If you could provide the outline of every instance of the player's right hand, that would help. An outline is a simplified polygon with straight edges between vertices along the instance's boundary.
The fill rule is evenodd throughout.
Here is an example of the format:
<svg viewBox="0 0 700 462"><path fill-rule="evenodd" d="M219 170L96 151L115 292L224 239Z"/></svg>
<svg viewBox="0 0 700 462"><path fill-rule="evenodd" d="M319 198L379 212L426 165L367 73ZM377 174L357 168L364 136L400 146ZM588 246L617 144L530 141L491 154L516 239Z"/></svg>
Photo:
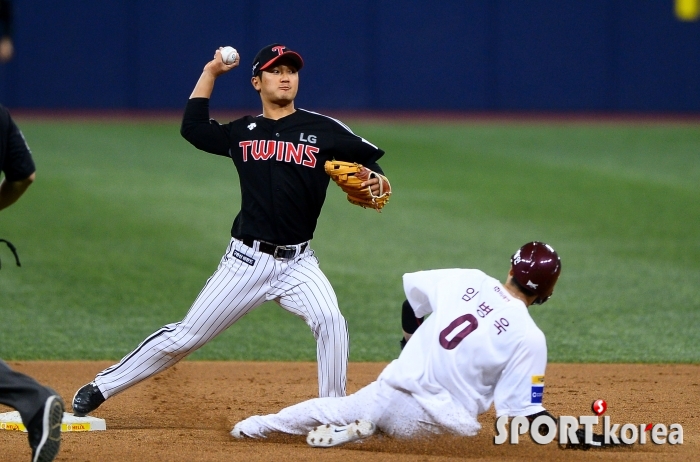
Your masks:
<svg viewBox="0 0 700 462"><path fill-rule="evenodd" d="M240 62L240 54L237 55L235 61L231 64L225 64L222 59L221 54L221 47L215 51L215 54L213 59L205 65L203 71L212 73L216 77L217 77L225 73L238 66Z"/></svg>

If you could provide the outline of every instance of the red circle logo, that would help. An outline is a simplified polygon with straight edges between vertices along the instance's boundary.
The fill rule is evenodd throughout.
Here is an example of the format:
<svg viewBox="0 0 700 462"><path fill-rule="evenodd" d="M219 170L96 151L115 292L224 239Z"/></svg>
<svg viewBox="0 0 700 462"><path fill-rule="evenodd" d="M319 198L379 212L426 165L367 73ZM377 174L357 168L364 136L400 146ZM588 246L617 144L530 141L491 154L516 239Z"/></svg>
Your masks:
<svg viewBox="0 0 700 462"><path fill-rule="evenodd" d="M607 404L604 400L600 399L598 399L592 403L591 409L595 415L599 416L606 412L607 408Z"/></svg>

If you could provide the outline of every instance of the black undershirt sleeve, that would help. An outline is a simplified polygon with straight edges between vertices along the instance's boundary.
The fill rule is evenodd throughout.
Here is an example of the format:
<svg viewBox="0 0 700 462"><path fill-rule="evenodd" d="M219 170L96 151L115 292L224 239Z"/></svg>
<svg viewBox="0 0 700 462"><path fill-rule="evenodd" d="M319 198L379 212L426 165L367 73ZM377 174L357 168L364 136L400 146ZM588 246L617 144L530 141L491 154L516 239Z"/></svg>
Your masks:
<svg viewBox="0 0 700 462"><path fill-rule="evenodd" d="M422 322L423 318L417 318L413 309L407 300L405 300L402 306L402 327L405 332L409 334L413 334L418 328Z"/></svg>
<svg viewBox="0 0 700 462"><path fill-rule="evenodd" d="M338 123L333 123L334 139L334 148L335 153L334 158L337 160L349 162L356 162L375 172L385 174L377 162L384 154L384 151L365 140L361 137L352 133L345 125Z"/></svg>
<svg viewBox="0 0 700 462"><path fill-rule="evenodd" d="M230 139L230 127L227 125L222 125L215 121L209 118L209 98L189 98L184 114L180 131L181 135L189 142L198 149L214 154L230 157L231 140Z"/></svg>

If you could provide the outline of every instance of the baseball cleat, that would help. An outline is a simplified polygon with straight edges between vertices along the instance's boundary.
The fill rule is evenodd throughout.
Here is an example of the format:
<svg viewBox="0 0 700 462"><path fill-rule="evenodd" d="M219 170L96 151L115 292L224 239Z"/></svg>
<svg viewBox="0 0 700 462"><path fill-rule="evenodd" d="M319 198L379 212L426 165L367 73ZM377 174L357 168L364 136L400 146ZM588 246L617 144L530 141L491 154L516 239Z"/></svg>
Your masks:
<svg viewBox="0 0 700 462"><path fill-rule="evenodd" d="M96 409L106 400L97 386L92 381L78 390L74 396L72 406L75 417L83 417Z"/></svg>
<svg viewBox="0 0 700 462"><path fill-rule="evenodd" d="M27 426L28 437L32 451L32 462L50 462L54 460L60 449L61 437L61 426L64 410L64 404L62 400L59 396L54 394L49 397L42 408Z"/></svg>
<svg viewBox="0 0 700 462"><path fill-rule="evenodd" d="M321 426L315 428L308 433L307 442L310 446L317 447L331 447L366 438L372 435L376 432L376 425L370 421L362 420L357 420L349 425L339 426L328 424Z"/></svg>

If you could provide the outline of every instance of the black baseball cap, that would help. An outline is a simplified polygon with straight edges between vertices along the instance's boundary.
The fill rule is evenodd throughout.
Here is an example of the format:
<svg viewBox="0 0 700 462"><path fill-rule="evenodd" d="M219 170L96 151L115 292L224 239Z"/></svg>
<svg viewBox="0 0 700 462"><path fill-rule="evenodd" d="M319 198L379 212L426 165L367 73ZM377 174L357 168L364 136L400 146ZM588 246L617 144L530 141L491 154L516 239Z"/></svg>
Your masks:
<svg viewBox="0 0 700 462"><path fill-rule="evenodd" d="M290 50L285 46L278 43L274 43L263 48L258 52L254 59L252 66L252 75L256 76L262 71L272 66L275 62L284 57L292 61L298 71L303 67L303 60L299 54Z"/></svg>

